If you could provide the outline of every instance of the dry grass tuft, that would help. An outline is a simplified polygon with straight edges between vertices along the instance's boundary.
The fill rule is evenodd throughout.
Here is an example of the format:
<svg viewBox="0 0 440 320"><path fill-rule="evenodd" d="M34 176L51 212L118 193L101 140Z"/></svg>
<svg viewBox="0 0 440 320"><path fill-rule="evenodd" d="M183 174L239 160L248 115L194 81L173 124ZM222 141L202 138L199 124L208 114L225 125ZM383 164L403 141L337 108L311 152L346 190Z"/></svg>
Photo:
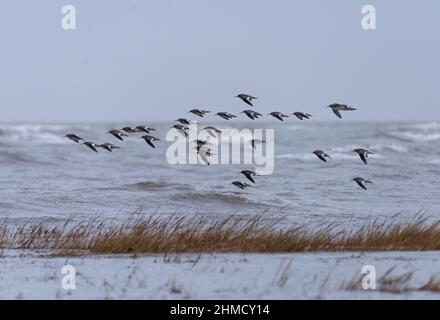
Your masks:
<svg viewBox="0 0 440 320"><path fill-rule="evenodd" d="M410 282L416 272L410 271L397 275L393 274L396 267L396 265L386 271L382 276L377 279L377 291L396 294L400 293L420 291L440 292L440 280L435 276L431 276L427 282L423 285L419 287L410 286ZM344 290L355 291L362 291L362 275L357 275L347 282L344 282L340 288ZM365 290L367 292L371 290Z"/></svg>
<svg viewBox="0 0 440 320"><path fill-rule="evenodd" d="M435 276L431 276L427 283L422 286L419 289L418 287L418 291L425 291L436 292L440 292L440 279Z"/></svg>
<svg viewBox="0 0 440 320"><path fill-rule="evenodd" d="M232 252L292 252L315 251L372 251L395 250L440 250L440 221L429 223L422 216L409 223L380 223L376 221L350 231L337 231L335 224L323 225L312 231L301 225L294 225L282 228L278 226L280 221L271 222L259 216L248 219L231 216L212 221L206 218L188 217L173 217L169 218L153 217L131 219L120 225L99 221L95 218L85 222L75 222L69 219L62 225L51 226L42 224L18 226L0 225L0 248L41 249L48 249L62 255L97 253L173 253Z"/></svg>

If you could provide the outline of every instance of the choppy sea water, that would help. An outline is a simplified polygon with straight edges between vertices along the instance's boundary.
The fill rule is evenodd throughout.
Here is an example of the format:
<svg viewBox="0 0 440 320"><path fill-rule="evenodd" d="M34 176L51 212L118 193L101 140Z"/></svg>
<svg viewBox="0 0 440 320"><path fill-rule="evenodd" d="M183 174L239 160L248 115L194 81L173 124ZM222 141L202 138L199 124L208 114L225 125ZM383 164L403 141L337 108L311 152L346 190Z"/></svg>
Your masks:
<svg viewBox="0 0 440 320"><path fill-rule="evenodd" d="M117 221L134 213L141 214L224 216L234 214L243 216L258 215L301 223L316 223L331 222L354 225L374 219L411 219L421 210L426 216L439 217L440 187L438 180L440 168L440 122L412 123L357 123L344 120L331 122L300 121L288 118L286 122L242 121L235 120L212 123L205 120L202 125L214 124L218 127L251 128L273 128L275 132L275 165L273 174L256 178L257 183L243 191L230 184L235 180L247 181L238 172L244 169L253 169L248 165L169 165L165 159L166 149L172 144L164 139L171 123L147 123L158 130L152 133L160 139L153 150L136 134L121 142L105 132L111 129L143 123L69 124L0 124L0 220L21 223L33 221L62 221L68 217L87 218L94 216ZM100 143L111 142L122 147L110 153L102 149L96 153L63 137L66 133L76 133L83 137ZM366 148L374 152L365 166L352 150L358 147ZM374 181L367 191L360 189L351 179L357 175ZM328 163L321 162L310 152L321 148L333 157Z"/></svg>

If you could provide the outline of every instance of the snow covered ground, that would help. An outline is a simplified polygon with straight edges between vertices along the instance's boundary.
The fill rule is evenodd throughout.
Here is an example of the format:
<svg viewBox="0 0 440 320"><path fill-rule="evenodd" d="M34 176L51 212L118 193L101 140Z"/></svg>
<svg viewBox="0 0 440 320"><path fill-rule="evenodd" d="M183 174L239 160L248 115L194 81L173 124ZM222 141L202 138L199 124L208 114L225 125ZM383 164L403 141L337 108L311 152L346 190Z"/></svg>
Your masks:
<svg viewBox="0 0 440 320"><path fill-rule="evenodd" d="M65 257L53 257L46 253L10 250L4 250L0 258L0 299L7 299L258 299L440 299L440 292L414 290L427 282L431 276L437 275L440 270L440 255L436 252L387 252L365 253L306 253L284 254L197 254L135 256L129 255ZM387 270L396 266L391 275L398 276L410 271L415 272L402 287L404 292L397 293L381 292L379 279ZM373 265L376 270L376 290L362 290L359 285L357 290L349 290L345 288L354 278L356 284L360 282L361 270L364 265ZM76 271L76 289L62 289L63 277L73 275L72 270L63 275L62 268L66 265L72 265Z"/></svg>

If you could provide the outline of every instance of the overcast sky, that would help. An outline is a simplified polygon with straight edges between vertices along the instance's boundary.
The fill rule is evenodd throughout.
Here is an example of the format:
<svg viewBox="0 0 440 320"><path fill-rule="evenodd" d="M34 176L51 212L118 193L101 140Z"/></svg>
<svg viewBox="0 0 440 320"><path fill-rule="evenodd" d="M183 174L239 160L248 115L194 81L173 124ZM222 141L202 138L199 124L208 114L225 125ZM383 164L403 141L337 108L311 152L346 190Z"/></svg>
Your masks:
<svg viewBox="0 0 440 320"><path fill-rule="evenodd" d="M237 112L247 109L245 104L232 97L241 92L257 95L255 109L260 112L281 111L285 112L308 111L320 120L335 119L324 107L333 102L346 103L358 107L360 111L350 114L351 120L440 120L440 45L438 40L440 28L440 1L392 0L383 1L273 0L176 0L172 1L120 0L40 0L2 0L0 4L0 121L52 121L173 120L193 107L203 106L209 110ZM375 5L377 13L377 30L366 31L361 28L362 6L368 4ZM77 29L69 32L61 28L61 9L67 3L76 7Z"/></svg>

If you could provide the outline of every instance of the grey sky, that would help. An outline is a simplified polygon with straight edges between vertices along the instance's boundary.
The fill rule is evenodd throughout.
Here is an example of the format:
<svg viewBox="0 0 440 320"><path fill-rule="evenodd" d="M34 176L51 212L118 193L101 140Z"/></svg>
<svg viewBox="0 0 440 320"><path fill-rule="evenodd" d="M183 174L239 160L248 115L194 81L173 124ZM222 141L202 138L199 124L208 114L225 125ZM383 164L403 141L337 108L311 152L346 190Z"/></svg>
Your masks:
<svg viewBox="0 0 440 320"><path fill-rule="evenodd" d="M234 95L242 92L253 94L260 98L255 105L255 110L266 113L277 110L285 112L304 111L312 113L318 120L335 119L324 106L334 102L348 103L359 108L359 112L350 113L351 120L439 120L440 46L438 39L440 28L440 2L408 0L366 1L342 0L338 1L318 0L285 1L241 0L130 1L126 0L67 0L63 1L3 0L0 5L0 66L0 121L50 121L173 120L190 108L201 106L218 111L239 112L247 107ZM61 29L61 7L66 4L75 5L77 12L77 31L66 31ZM367 32L361 28L361 7L366 4L375 5L377 12L377 30Z"/></svg>

